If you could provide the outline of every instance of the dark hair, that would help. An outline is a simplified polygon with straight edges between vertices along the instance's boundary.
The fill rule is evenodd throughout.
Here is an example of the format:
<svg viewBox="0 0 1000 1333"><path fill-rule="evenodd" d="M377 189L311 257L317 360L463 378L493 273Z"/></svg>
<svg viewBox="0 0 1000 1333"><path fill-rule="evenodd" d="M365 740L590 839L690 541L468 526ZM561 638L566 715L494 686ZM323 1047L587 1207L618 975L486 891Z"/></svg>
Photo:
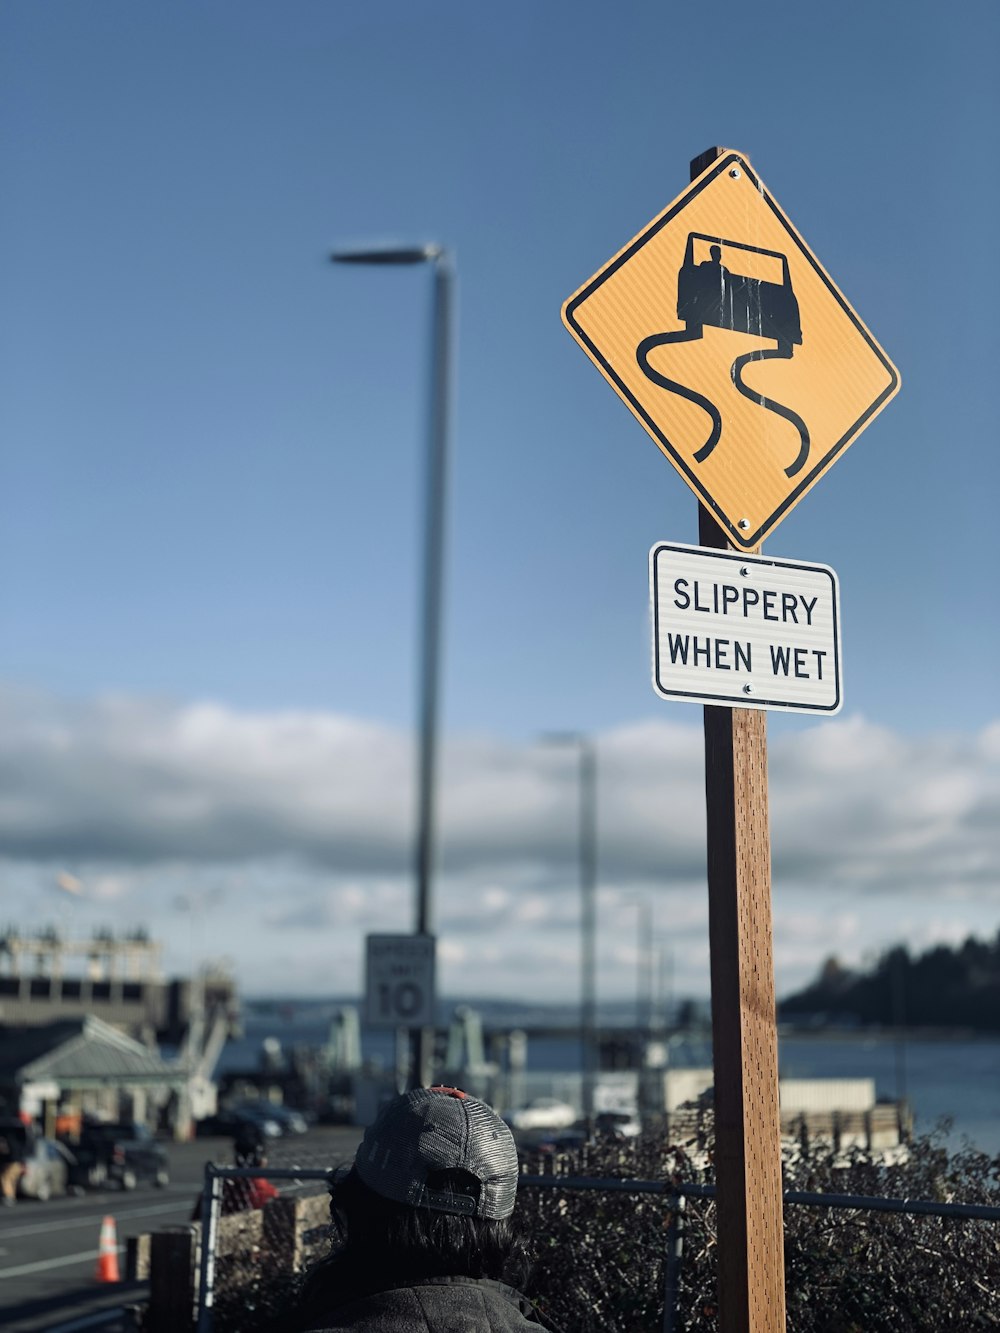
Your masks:
<svg viewBox="0 0 1000 1333"><path fill-rule="evenodd" d="M334 1252L310 1270L300 1297L300 1309L307 1318L346 1303L368 1293L434 1277L488 1278L522 1288L528 1275L527 1251L510 1218L496 1220L452 1214L426 1207L415 1207L386 1200L369 1188L353 1168L330 1179L330 1211L334 1226ZM432 1189L477 1197L480 1182L467 1171L451 1170L431 1173L426 1184Z"/></svg>

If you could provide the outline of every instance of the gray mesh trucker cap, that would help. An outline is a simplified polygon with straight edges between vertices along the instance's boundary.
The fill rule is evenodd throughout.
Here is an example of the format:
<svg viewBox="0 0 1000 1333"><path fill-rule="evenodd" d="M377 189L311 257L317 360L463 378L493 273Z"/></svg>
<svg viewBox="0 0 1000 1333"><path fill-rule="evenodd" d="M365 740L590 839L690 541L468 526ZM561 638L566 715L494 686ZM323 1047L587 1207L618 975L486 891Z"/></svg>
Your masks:
<svg viewBox="0 0 1000 1333"><path fill-rule="evenodd" d="M419 1088L395 1098L384 1107L365 1134L355 1159L355 1167L364 1184L386 1199L414 1206L424 1206L451 1213L501 1220L513 1212L518 1180L518 1157L511 1130L487 1104L454 1088ZM429 1173L452 1169L466 1170L480 1182L479 1198L431 1190L426 1184Z"/></svg>

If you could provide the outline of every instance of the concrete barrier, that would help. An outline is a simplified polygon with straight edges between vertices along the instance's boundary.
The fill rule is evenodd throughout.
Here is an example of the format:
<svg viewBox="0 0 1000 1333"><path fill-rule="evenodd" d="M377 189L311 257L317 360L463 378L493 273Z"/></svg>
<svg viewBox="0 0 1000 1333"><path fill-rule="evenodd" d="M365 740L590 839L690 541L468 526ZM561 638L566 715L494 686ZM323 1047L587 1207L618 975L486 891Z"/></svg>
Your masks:
<svg viewBox="0 0 1000 1333"><path fill-rule="evenodd" d="M216 1292L224 1292L227 1282L242 1281L249 1265L260 1263L271 1275L294 1275L312 1258L312 1252L325 1244L329 1223L329 1195L325 1192L315 1195L278 1197L258 1210L249 1210L219 1217L216 1250ZM131 1277L150 1280L150 1297L145 1326L147 1333L191 1333L197 1321L200 1267L201 1223L195 1222L127 1239L126 1272Z"/></svg>

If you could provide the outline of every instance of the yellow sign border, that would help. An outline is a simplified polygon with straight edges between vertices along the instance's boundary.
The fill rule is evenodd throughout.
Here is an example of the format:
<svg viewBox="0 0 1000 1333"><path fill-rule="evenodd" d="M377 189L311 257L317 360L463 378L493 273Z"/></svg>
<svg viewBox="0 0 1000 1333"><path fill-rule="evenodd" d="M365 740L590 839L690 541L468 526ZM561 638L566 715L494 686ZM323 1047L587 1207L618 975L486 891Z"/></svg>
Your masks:
<svg viewBox="0 0 1000 1333"><path fill-rule="evenodd" d="M701 175L562 305L563 323L690 486L736 546L745 549L757 548L788 512L819 479L900 389L901 375L752 168L746 156L728 149L722 157L716 159ZM720 174L733 169L743 170L775 217L888 373L890 383L803 477L775 510L752 532L741 531L736 520L724 513L694 471L621 379L574 317L576 309L680 212Z"/></svg>

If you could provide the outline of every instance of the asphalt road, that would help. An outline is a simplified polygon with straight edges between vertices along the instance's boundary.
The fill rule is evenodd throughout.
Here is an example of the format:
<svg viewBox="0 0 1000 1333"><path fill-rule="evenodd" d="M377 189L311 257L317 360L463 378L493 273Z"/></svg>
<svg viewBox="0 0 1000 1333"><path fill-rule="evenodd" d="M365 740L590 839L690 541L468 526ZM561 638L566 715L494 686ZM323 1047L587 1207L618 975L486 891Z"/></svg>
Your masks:
<svg viewBox="0 0 1000 1333"><path fill-rule="evenodd" d="M53 1199L44 1203L21 1199L12 1209L0 1209L0 1327L7 1333L79 1333L85 1330L112 1330L116 1323L109 1313L147 1298L147 1283L99 1284L95 1278L101 1225L105 1215L115 1218L122 1273L126 1238L166 1226L187 1223L201 1186L205 1161L232 1162L229 1140L201 1139L189 1144L169 1145L171 1182L164 1190L142 1185L133 1192L89 1191L84 1196ZM273 1142L269 1158L272 1167L303 1166L326 1168L350 1159L363 1131L354 1127L322 1127L302 1136Z"/></svg>

